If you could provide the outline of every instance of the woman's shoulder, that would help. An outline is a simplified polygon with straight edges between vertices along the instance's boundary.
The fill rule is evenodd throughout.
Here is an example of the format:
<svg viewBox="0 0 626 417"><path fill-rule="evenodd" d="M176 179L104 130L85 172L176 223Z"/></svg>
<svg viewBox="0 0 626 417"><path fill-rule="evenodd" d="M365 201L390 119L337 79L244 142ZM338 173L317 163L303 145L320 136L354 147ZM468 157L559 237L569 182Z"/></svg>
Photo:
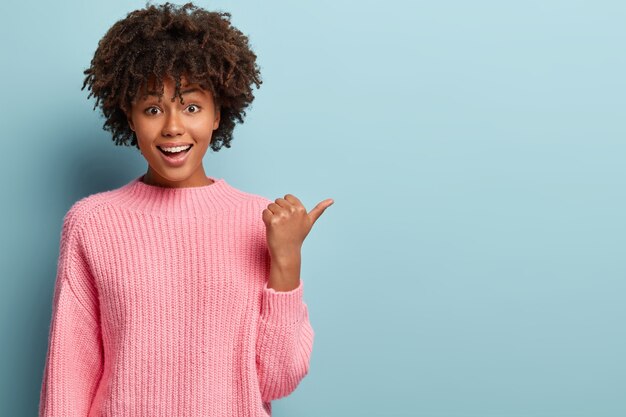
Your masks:
<svg viewBox="0 0 626 417"><path fill-rule="evenodd" d="M77 226L81 226L95 215L105 209L110 204L110 198L116 190L109 190L90 194L79 199L72 204L65 214L63 219L63 223L68 226L72 225Z"/></svg>
<svg viewBox="0 0 626 417"><path fill-rule="evenodd" d="M229 187L235 192L242 196L242 200L246 202L248 205L251 204L255 206L265 206L265 207L269 204L273 202L273 201L264 196L260 194L254 193L234 187L234 186L229 184Z"/></svg>
<svg viewBox="0 0 626 417"><path fill-rule="evenodd" d="M251 215L259 219L263 210L267 208L269 204L273 203L274 201L269 199L262 195L258 194L249 193L248 206Z"/></svg>

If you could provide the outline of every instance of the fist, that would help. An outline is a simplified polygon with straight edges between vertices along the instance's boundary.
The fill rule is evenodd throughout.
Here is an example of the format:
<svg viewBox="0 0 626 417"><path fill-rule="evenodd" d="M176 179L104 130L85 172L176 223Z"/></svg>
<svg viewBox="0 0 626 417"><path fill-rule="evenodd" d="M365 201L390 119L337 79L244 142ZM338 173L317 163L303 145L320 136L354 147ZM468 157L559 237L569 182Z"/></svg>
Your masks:
<svg viewBox="0 0 626 417"><path fill-rule="evenodd" d="M299 199L291 194L287 194L282 198L277 198L274 202L269 204L262 212L262 218L266 228L266 237L268 246L272 259L288 258L300 253L301 248L304 240L309 233L313 225L326 209L335 202L331 198L319 202L309 213L302 204Z"/></svg>

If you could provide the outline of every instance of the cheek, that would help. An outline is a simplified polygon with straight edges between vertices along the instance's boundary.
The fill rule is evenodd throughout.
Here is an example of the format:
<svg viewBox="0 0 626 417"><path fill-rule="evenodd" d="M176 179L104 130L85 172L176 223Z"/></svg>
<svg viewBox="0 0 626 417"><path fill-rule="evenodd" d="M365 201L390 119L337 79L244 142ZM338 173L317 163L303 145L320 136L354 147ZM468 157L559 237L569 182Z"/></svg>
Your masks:
<svg viewBox="0 0 626 417"><path fill-rule="evenodd" d="M196 121L187 125L187 132L197 140L204 139L208 140L211 136L214 131L214 120L212 119L209 120L205 119Z"/></svg>
<svg viewBox="0 0 626 417"><path fill-rule="evenodd" d="M159 133L160 129L159 125L153 121L149 122L145 121L135 122L135 133L138 139L144 141L150 141L153 139L154 135Z"/></svg>

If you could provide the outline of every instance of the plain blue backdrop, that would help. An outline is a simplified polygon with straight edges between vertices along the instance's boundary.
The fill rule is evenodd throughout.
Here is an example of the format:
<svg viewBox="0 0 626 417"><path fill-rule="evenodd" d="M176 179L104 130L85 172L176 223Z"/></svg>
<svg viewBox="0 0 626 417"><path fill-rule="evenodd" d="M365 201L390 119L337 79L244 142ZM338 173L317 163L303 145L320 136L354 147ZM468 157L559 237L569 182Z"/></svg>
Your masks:
<svg viewBox="0 0 626 417"><path fill-rule="evenodd" d="M244 123L236 127L232 148L205 155L206 174L225 178L235 187L274 199L292 192L310 209L326 197L336 200L317 222L303 247L302 278L306 280L305 298L316 334L310 372L294 393L273 403L275 417L413 416L428 417L626 417L626 141L626 3L619 1L304 1L267 1L196 1L198 6L232 12L232 23L249 36L264 78ZM134 148L116 147L81 83L99 40L113 23L145 1L5 1L0 29L2 90L0 102L2 206L0 320L0 416L36 416L46 350L62 218L70 206L82 196L121 186L147 170L146 162Z"/></svg>

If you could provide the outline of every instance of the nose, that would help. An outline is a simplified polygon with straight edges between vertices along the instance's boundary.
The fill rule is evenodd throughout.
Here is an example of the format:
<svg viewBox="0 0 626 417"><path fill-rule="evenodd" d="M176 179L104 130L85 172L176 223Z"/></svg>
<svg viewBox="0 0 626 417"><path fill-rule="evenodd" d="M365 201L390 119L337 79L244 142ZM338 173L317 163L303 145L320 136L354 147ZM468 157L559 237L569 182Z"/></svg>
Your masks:
<svg viewBox="0 0 626 417"><path fill-rule="evenodd" d="M162 131L162 136L166 137L182 135L185 132L184 125L176 111L172 111L167 115Z"/></svg>

